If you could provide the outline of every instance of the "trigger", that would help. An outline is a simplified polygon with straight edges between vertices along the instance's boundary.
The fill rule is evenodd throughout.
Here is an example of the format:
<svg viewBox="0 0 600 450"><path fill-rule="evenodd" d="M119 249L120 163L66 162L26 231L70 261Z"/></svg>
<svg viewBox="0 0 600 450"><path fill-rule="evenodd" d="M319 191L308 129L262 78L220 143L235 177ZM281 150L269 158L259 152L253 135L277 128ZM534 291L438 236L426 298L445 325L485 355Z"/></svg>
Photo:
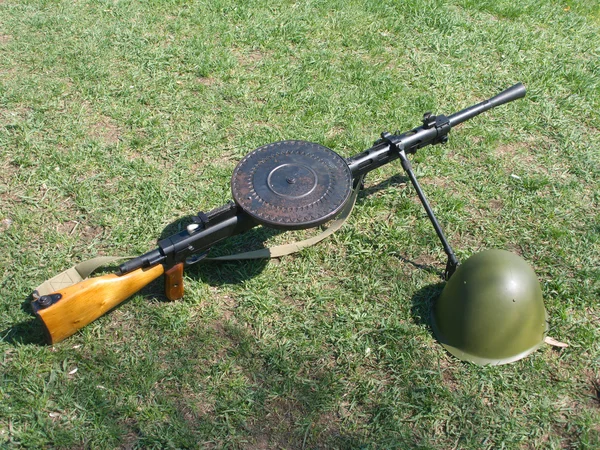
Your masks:
<svg viewBox="0 0 600 450"><path fill-rule="evenodd" d="M187 265L191 265L195 264L206 257L208 253L208 251L203 253L193 255L187 258L186 257L185 264Z"/></svg>

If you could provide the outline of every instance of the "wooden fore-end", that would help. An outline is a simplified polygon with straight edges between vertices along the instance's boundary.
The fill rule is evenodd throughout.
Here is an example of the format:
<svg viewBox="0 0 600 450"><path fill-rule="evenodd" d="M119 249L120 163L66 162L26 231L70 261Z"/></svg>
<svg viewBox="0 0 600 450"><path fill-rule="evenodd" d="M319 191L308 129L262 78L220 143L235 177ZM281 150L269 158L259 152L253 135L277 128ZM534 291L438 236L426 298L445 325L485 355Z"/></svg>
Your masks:
<svg viewBox="0 0 600 450"><path fill-rule="evenodd" d="M123 275L111 274L88 279L58 291L52 295L58 294L62 297L55 303L44 309L39 309L36 313L46 327L49 343L53 344L59 342L75 333L79 329L90 323L121 303L155 279L164 273L164 268L161 263L146 269L138 269Z"/></svg>
<svg viewBox="0 0 600 450"><path fill-rule="evenodd" d="M184 263L178 263L170 269L165 272L165 293L168 299L172 301L177 300L182 298L184 293L183 276Z"/></svg>

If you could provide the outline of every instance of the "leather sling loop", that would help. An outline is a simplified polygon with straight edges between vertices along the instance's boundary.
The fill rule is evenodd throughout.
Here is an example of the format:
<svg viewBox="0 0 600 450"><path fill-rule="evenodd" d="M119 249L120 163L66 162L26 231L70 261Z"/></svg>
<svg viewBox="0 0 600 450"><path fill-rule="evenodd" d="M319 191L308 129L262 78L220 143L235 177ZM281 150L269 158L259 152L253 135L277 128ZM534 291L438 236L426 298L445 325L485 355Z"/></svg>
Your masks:
<svg viewBox="0 0 600 450"><path fill-rule="evenodd" d="M355 186L348 200L339 215L329 226L316 236L297 242L230 255L202 259L202 261L227 261L275 258L292 254L311 246L323 240L341 228L351 213L362 185L363 177L356 180ZM32 296L36 299L44 295L48 295L61 289L66 288L82 281L98 268L118 260L133 258L129 256L120 257L110 256L100 256L89 260L81 262L44 282L34 290Z"/></svg>

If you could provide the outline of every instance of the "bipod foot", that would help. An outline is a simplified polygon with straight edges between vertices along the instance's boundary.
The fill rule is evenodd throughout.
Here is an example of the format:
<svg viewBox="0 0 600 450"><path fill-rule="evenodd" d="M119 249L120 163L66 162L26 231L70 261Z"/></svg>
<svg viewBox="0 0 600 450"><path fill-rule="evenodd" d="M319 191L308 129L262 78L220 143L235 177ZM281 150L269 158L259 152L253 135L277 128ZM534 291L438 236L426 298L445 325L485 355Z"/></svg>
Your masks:
<svg viewBox="0 0 600 450"><path fill-rule="evenodd" d="M448 281L450 278L454 273L458 267L460 263L455 259L448 257L448 258L445 270L444 269L443 276L444 280Z"/></svg>

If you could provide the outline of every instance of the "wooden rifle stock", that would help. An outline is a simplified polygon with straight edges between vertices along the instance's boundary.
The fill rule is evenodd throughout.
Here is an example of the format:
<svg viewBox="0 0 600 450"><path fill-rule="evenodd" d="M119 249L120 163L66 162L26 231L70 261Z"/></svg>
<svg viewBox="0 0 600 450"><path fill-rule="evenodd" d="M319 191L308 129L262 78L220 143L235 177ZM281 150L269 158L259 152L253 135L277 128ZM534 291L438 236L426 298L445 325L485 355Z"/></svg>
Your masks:
<svg viewBox="0 0 600 450"><path fill-rule="evenodd" d="M53 344L59 342L75 333L76 331L90 323L121 303L164 273L164 268L161 263L145 269L138 269L123 275L110 274L88 279L53 293L52 296L61 296L56 302L45 308L37 310L36 313L45 326L49 343Z"/></svg>

